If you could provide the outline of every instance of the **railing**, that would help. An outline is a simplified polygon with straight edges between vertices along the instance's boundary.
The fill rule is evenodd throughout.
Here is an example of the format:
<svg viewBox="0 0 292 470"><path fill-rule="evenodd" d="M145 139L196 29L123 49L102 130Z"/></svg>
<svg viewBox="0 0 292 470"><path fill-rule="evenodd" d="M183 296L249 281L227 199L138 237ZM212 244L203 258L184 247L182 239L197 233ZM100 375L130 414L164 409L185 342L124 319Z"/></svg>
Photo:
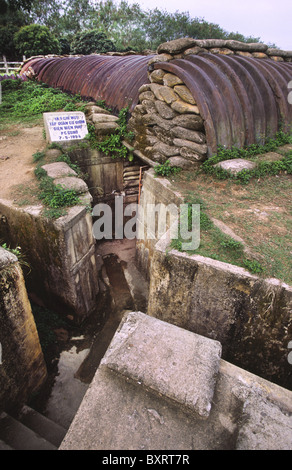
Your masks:
<svg viewBox="0 0 292 470"><path fill-rule="evenodd" d="M24 60L25 60L25 57L23 57L23 61L13 62L7 62L6 58L7 57L3 56L3 60L4 61L0 62L0 73L3 73L3 71L7 74L8 74L12 71L18 71L22 65Z"/></svg>

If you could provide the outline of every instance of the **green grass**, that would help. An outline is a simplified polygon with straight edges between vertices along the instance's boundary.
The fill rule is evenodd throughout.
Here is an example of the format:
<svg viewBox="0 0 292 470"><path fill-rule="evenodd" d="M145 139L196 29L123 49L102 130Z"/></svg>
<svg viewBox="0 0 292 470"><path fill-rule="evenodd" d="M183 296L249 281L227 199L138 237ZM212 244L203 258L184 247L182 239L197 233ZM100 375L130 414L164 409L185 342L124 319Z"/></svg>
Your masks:
<svg viewBox="0 0 292 470"><path fill-rule="evenodd" d="M262 161L258 160L257 156L265 153L277 151L283 145L292 143L292 136L290 133L286 134L280 131L276 134L274 139L268 139L266 143L263 145L254 144L244 148L238 148L224 149L223 147L219 147L217 154L205 161L202 166L202 172L213 176L221 180L228 179L232 179L236 182L243 184L248 184L251 179L260 178L270 175L277 175L283 173L292 174L292 150L275 161ZM243 170L235 174L214 165L225 160L238 159L236 158L248 159L256 162L256 168L249 170Z"/></svg>
<svg viewBox="0 0 292 470"><path fill-rule="evenodd" d="M132 141L135 135L131 132L128 132L127 127L127 121L128 107L122 109L119 113L118 119L117 123L119 126L114 132L107 137L99 141L96 137L94 125L89 122L88 127L89 134L88 138L91 148L99 150L105 154L105 155L109 155L113 158L128 158L129 161L133 160L133 155L129 150L123 143L124 140ZM98 103L103 104L103 101Z"/></svg>
<svg viewBox="0 0 292 470"><path fill-rule="evenodd" d="M247 257L244 251L244 245L240 242L223 233L219 228L215 226L213 222L205 211L205 203L200 199L190 196L184 202L189 204L189 223L191 220L191 204L200 204L200 246L195 250L187 251L190 255L195 254L221 261L246 268L252 273L261 273L265 270L256 259L251 259ZM182 251L183 240L180 235L177 239L172 240L171 247L179 251ZM189 225L189 229L191 229L191 225Z"/></svg>
<svg viewBox="0 0 292 470"><path fill-rule="evenodd" d="M1 127L10 125L14 123L21 123L27 125L33 125L42 119L42 113L47 112L51 112L60 110L71 111L82 110L79 104L81 100L79 96L71 96L58 89L51 88L45 84L33 81L23 81L17 79L15 80L4 80L1 82L2 88L2 102L0 106L0 125Z"/></svg>
<svg viewBox="0 0 292 470"><path fill-rule="evenodd" d="M182 192L186 198L186 202L194 204L201 204L201 240L199 248L189 254L197 254L239 266L244 268L255 274L266 277L274 277L292 285L292 237L292 214L291 207L292 193L291 176L283 174L276 176L267 175L259 180L254 179L250 181L248 185L238 185L232 178L218 182L213 175L196 174L191 182L187 176L182 175L180 181L175 182L175 189ZM223 222L242 238L249 250L248 255L237 241L227 239L225 235L213 224L211 217ZM182 246L182 240L172 240L172 247L181 250Z"/></svg>

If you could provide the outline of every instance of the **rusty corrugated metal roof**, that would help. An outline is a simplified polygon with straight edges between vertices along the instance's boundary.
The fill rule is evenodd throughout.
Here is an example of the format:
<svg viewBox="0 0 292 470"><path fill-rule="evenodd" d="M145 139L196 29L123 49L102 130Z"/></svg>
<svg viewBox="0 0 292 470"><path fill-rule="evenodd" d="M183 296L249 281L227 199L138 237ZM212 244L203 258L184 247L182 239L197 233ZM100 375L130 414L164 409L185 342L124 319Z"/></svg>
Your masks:
<svg viewBox="0 0 292 470"><path fill-rule="evenodd" d="M188 87L197 103L201 115L204 120L209 155L216 153L219 144L227 148L234 146L241 147L255 143L262 143L269 137L273 137L281 127L286 132L292 129L292 107L288 102L288 84L292 79L292 63L238 56L227 56L219 54L202 53L198 55L189 55L184 58L152 64L152 68L161 69L176 74ZM138 103L140 85L148 83L147 66L150 56L131 55L122 57L118 56L88 55L84 56L33 58L24 65L22 73L30 67L35 71L38 80L73 94L79 94L84 98L104 101L115 113L128 105L131 112Z"/></svg>
<svg viewBox="0 0 292 470"><path fill-rule="evenodd" d="M285 133L292 129L292 107L288 102L288 84L292 79L292 63L278 62L268 59L259 59L216 54L203 53L199 55L190 55L183 59L179 59L154 64L155 69L161 69L176 74L188 87L196 101L201 114L204 120L209 154L215 153L219 144L228 148L234 146L241 147L255 143L262 143L269 137L273 137L281 127Z"/></svg>
<svg viewBox="0 0 292 470"><path fill-rule="evenodd" d="M66 92L74 94L80 94L82 98L97 100L105 100L106 104L117 112L128 105L131 112L138 103L138 91L141 85L148 83L147 64L151 56L130 55L121 57L117 56L89 55L88 56L82 56L42 58L33 58L25 63L22 69L22 73L26 72L30 66L34 71L38 80L43 82L53 87L57 87Z"/></svg>

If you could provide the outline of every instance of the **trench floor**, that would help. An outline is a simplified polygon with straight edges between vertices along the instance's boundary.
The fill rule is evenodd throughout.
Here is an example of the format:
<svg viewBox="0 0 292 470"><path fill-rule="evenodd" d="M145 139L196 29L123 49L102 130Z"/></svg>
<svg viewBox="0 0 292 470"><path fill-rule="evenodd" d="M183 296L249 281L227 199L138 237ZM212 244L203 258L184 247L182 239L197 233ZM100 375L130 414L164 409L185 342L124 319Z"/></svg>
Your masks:
<svg viewBox="0 0 292 470"><path fill-rule="evenodd" d="M33 401L30 406L65 428L68 428L76 413L99 364L107 349L123 316L129 311L146 311L148 298L148 283L136 267L135 258L135 240L128 240L124 239L98 243L97 248L97 253L101 269L101 299L97 309L97 314L87 320L76 334L67 334L59 335L59 341L60 353L53 362L53 366L49 374L49 378L43 389Z"/></svg>

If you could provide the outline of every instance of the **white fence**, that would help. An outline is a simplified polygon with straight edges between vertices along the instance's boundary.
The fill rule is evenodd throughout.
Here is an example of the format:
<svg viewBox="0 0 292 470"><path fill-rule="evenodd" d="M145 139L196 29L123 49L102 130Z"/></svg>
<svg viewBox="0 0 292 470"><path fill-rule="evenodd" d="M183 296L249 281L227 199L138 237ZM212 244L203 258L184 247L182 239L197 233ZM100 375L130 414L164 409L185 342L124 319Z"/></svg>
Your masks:
<svg viewBox="0 0 292 470"><path fill-rule="evenodd" d="M25 59L25 57L23 57L23 61L13 62L7 62L6 58L7 57L3 56L3 60L4 61L0 62L0 73L4 73L8 74L11 72L17 72L20 68L22 66L23 62Z"/></svg>

